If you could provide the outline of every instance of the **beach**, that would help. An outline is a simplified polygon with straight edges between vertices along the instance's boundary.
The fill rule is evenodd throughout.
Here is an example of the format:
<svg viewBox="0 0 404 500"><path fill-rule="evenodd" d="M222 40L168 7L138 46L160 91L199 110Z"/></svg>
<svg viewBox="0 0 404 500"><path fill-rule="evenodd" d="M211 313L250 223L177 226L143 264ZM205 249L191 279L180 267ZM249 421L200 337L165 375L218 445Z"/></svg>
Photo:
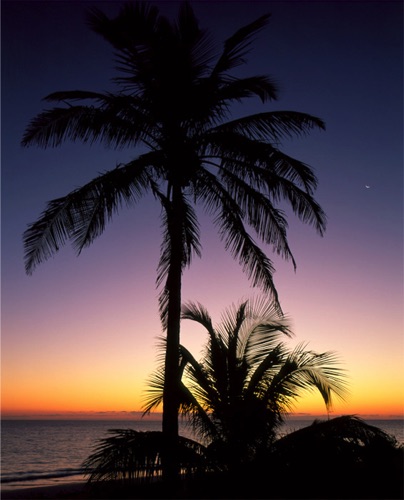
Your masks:
<svg viewBox="0 0 404 500"><path fill-rule="evenodd" d="M126 499L130 498L134 499L149 498L164 498L164 494L160 491L159 485L141 485L133 486L129 492L118 485L113 485L105 483L97 487L90 488L86 482L68 482L57 485L20 488L2 491L1 496L1 500L86 500L117 499ZM181 498L180 494L177 498Z"/></svg>
<svg viewBox="0 0 404 500"><path fill-rule="evenodd" d="M59 499L61 500L66 499L86 499L93 498L90 493L85 482L77 482L73 483L65 483L53 486L45 486L22 488L2 491L1 496L2 500L14 500Z"/></svg>
<svg viewBox="0 0 404 500"><path fill-rule="evenodd" d="M269 469L252 474L246 471L236 476L230 476L225 473L213 474L197 479L184 479L171 494L163 482L133 484L124 488L120 482L105 482L90 486L85 482L62 483L58 485L12 489L3 491L1 496L2 500L104 500L179 499L264 499L334 499L345 500L360 499L403 499L403 465L402 458L390 469L369 468L351 470L342 468L344 473L334 471L330 476L321 475L314 481L304 481L308 476L306 471L295 470L282 472ZM335 472L339 481L335 483Z"/></svg>
<svg viewBox="0 0 404 500"><path fill-rule="evenodd" d="M176 499L205 498L249 498L241 492L241 496L235 495L228 496L231 487L225 476L215 476L202 479L182 480L179 486L170 495L163 482L133 484L128 488L123 487L121 483L106 482L90 486L85 482L78 482L64 483L59 485L22 488L4 491L1 495L1 500L107 500L130 499L165 499L169 498ZM257 495L252 495L250 498L257 498ZM225 481L220 481L221 477Z"/></svg>

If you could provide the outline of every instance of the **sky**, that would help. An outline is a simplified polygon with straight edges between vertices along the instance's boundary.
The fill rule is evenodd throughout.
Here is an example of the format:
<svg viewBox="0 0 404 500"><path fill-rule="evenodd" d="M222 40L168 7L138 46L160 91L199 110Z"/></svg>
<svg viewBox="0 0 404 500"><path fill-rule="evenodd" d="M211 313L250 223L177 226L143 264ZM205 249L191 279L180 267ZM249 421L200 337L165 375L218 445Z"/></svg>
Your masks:
<svg viewBox="0 0 404 500"><path fill-rule="evenodd" d="M247 101L240 112L247 114L273 109L302 111L324 119L327 130L282 142L283 151L311 165L320 181L315 197L327 214L328 224L324 238L290 215L289 242L297 263L297 270L266 249L276 268L275 281L283 310L291 320L295 335L289 346L305 341L313 351L336 351L348 376L350 392L346 402L336 402L332 413L390 417L403 415L404 390L403 295L403 6L401 1L335 1L319 2L275 1L191 1L202 26L210 29L219 46L237 29L269 11L272 15L269 25L257 37L248 58L247 74L270 74L280 86L279 101L263 105L257 101ZM29 121L47 105L40 100L52 91L77 89L101 91L113 89L111 78L115 75L112 48L85 25L85 8L95 5L114 16L123 2L16 1L2 1L2 81L1 178L2 186L1 235L2 320L1 343L2 417L99 416L130 417L141 408L148 378L156 365L158 337L162 335L158 312L158 292L155 284L161 237L159 207L151 197L115 217L102 236L77 257L69 245L27 277L24 269L22 235L28 224L35 221L49 200L62 196L106 170L137 155L135 151L67 143L56 149L22 148L19 143ZM223 311L233 303L260 294L223 246L207 216L200 215L203 258L194 260L183 276L183 301L198 301L206 306L217 324ZM198 358L207 336L191 323L182 322L181 342ZM301 398L295 407L295 415L326 413L321 398L314 393ZM171 19L177 12L178 2L155 2Z"/></svg>

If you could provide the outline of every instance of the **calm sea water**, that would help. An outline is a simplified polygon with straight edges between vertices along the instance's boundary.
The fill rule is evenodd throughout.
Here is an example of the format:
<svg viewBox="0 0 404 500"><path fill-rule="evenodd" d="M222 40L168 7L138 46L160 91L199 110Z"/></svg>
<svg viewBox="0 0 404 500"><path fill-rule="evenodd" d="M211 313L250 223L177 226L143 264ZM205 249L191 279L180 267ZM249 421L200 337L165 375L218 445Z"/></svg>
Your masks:
<svg viewBox="0 0 404 500"><path fill-rule="evenodd" d="M91 453L98 439L106 437L109 429L124 428L131 428L137 430L161 430L161 421L146 421L58 420L3 420L1 424L1 484L2 490L36 486L47 486L67 482L80 481L84 479L80 471L81 464ZM382 429L396 437L397 441L404 444L404 420L373 420L367 422ZM284 432L289 432L311 424L313 420L292 420L285 425ZM184 424L180 424L181 434L192 438L191 430Z"/></svg>

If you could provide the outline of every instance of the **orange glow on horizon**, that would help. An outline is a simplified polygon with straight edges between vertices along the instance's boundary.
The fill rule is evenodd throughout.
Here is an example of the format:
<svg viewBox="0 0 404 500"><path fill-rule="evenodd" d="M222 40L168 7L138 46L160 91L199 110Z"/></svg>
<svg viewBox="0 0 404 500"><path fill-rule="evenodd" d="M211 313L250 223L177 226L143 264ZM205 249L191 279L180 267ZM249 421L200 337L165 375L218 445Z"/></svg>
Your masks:
<svg viewBox="0 0 404 500"><path fill-rule="evenodd" d="M2 385L2 418L96 418L127 419L141 418L142 404L147 386L147 375L137 379L131 371L133 364L128 362L128 368L122 367L112 370L105 370L106 366L93 366L91 370L87 367L85 371L70 372L67 365L62 374L56 380L46 376L47 371L40 372L27 365L14 372L13 380L8 379L7 370L3 370ZM403 387L398 384L391 384L387 387L379 382L370 372L366 372L366 381L360 379L358 374L352 373L348 385L350 391L345 402L335 399L330 416L353 414L387 418L404 418L404 400ZM306 415L315 416L328 414L323 401L318 393L305 393L296 403L293 409L293 415L300 417ZM400 380L399 372L391 374L391 380ZM149 367L141 371L147 374L153 370Z"/></svg>
<svg viewBox="0 0 404 500"><path fill-rule="evenodd" d="M143 416L143 412L134 410L128 411L73 411L51 410L26 410L20 409L14 410L4 409L1 414L1 419L68 419L109 420L160 420L162 416L161 412L153 412L152 414ZM404 419L404 415L401 409L397 407L384 408L380 410L373 407L368 407L356 412L353 408L343 412L331 412L328 414L324 411L306 411L292 412L287 418L307 419L324 418L328 417L333 418L342 415L354 415L366 419Z"/></svg>
<svg viewBox="0 0 404 500"><path fill-rule="evenodd" d="M18 419L46 419L50 418L71 419L99 419L122 420L139 420L144 418L154 420L161 418L161 409L143 417L141 406L130 405L132 406L106 404L97 406L59 405L54 404L41 406L33 404L29 406L8 406L3 404L0 418L7 419L11 418ZM329 416L331 418L341 415L356 415L363 418L388 419L404 419L403 405L395 402L386 402L379 405L373 402L358 402L358 404L335 404L332 410L328 413L323 402L317 395L313 395L295 405L288 417L295 418L312 418Z"/></svg>

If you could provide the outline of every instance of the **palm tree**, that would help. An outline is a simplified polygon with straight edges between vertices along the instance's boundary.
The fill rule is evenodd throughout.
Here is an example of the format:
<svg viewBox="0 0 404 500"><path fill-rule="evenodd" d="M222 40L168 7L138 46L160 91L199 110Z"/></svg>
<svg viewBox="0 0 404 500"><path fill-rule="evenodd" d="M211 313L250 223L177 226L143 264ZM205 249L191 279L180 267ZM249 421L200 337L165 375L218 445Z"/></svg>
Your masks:
<svg viewBox="0 0 404 500"><path fill-rule="evenodd" d="M163 448L163 434L159 431L138 431L131 429L110 429L108 437L101 439L90 456L83 462L83 471L88 476L88 483L97 483L103 481L119 481L124 484L143 483L150 483L161 477L161 452ZM205 457L206 451L203 445L191 439L180 436L179 443L179 464L185 476L192 476L195 471L201 472L206 470L208 462Z"/></svg>
<svg viewBox="0 0 404 500"><path fill-rule="evenodd" d="M277 98L277 88L268 76L234 77L230 71L244 63L252 38L268 23L269 15L265 15L241 28L225 41L221 54L216 58L210 36L199 25L190 4L182 2L175 24L160 14L157 8L143 2L125 4L116 18L109 18L97 8L89 10L88 21L91 28L115 48L119 74L114 80L115 91L102 93L83 90L57 91L44 98L55 106L38 114L27 127L21 143L25 146L55 147L68 140L90 144L99 142L113 148L147 148L145 152L99 176L63 197L50 201L38 220L30 225L24 235L26 272L31 273L37 265L52 256L70 239L78 254L102 233L107 222L125 206L134 207L143 195L150 192L162 206L163 237L157 273L160 316L167 337L164 388L163 427L169 448L175 449L178 434L179 356L182 272L190 264L192 256L201 254L199 228L195 206L201 206L211 215L227 250L238 260L252 282L273 296L276 304L280 307L273 279L273 264L247 230L247 226L253 230L261 242L273 248L277 254L295 263L287 238L287 219L279 204L284 199L302 222L310 224L322 235L325 228L325 215L313 197L318 182L310 167L282 152L278 146L282 139L307 133L314 128L324 129L323 121L307 114L291 111L267 111L235 119L230 116L231 104L256 96L264 103Z"/></svg>
<svg viewBox="0 0 404 500"><path fill-rule="evenodd" d="M189 303L183 307L182 318L197 322L205 328L209 336L202 361L198 362L186 348L181 345L181 367L184 375L181 384L181 411L190 417L197 435L207 444L219 463L226 464L226 468L232 470L249 463L261 453L265 453L275 440L277 429L293 406L294 401L305 391L317 390L321 394L327 409L331 408L334 396L343 399L346 392L345 372L337 366L337 356L331 352L317 353L306 349L305 344L300 343L293 349L288 349L282 338L292 336L288 321L279 314L273 301L262 298L243 302L226 310L219 325L214 327L209 313L201 304ZM161 368L151 377L145 407L145 413L154 409L162 402L164 372Z"/></svg>
<svg viewBox="0 0 404 500"><path fill-rule="evenodd" d="M285 492L285 485L288 485L288 498L380 498L403 498L403 453L404 449L393 436L355 416L346 415L322 421L315 420L311 425L287 434L276 441L266 455L251 467L251 479L256 485L259 492L266 484L265 471L269 470L277 480L271 491L274 498L282 498Z"/></svg>

